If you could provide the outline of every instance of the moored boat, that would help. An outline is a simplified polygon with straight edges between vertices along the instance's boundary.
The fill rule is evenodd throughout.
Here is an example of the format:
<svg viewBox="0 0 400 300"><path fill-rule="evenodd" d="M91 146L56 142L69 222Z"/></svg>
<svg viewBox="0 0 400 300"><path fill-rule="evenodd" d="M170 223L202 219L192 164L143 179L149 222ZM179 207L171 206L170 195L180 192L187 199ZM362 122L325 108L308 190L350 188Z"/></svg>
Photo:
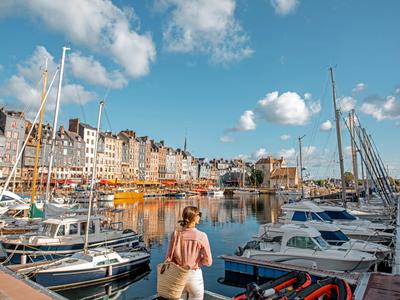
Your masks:
<svg viewBox="0 0 400 300"><path fill-rule="evenodd" d="M43 266L33 272L33 279L38 283L53 290L60 290L80 286L84 286L101 283L113 280L120 277L125 276L149 264L150 255L147 251L141 250L137 250L122 252L111 251L104 248L97 248L86 252L80 252L76 253L70 257L62 259L48 265Z"/></svg>
<svg viewBox="0 0 400 300"><path fill-rule="evenodd" d="M66 257L82 250L84 246L85 231L87 223L86 216L77 216L72 218L50 219L44 221L43 226L38 233L19 236L11 236L3 238L2 243L7 255L7 261L12 263L33 262L44 260L49 260ZM115 230L108 226L101 226L99 217L92 217L89 226L88 244L89 248L105 246L110 247L131 246L136 247L139 243L140 235L131 230Z"/></svg>
<svg viewBox="0 0 400 300"><path fill-rule="evenodd" d="M314 228L292 224L280 225L270 224L266 232L265 239L261 241L257 240L248 242L244 248L239 248L236 254L240 256L258 260L264 260L317 269L335 271L345 271L358 272L367 271L377 260L375 256L367 253L351 249L345 251L333 248L322 238L320 233Z"/></svg>

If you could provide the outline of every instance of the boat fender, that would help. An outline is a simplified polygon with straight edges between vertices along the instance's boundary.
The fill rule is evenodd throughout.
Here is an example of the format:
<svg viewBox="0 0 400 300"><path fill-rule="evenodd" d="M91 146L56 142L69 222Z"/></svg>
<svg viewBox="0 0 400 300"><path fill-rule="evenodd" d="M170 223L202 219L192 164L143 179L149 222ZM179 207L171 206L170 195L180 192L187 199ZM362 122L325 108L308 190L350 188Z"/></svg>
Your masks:
<svg viewBox="0 0 400 300"><path fill-rule="evenodd" d="M276 292L274 288L270 288L270 289L265 290L263 294L264 297L269 297L275 294Z"/></svg>
<svg viewBox="0 0 400 300"><path fill-rule="evenodd" d="M27 263L27 255L23 254L21 256L21 261L20 262L22 265Z"/></svg>
<svg viewBox="0 0 400 300"><path fill-rule="evenodd" d="M111 273L113 273L112 269L112 265L109 265L107 268L107 276L110 277L114 274Z"/></svg>

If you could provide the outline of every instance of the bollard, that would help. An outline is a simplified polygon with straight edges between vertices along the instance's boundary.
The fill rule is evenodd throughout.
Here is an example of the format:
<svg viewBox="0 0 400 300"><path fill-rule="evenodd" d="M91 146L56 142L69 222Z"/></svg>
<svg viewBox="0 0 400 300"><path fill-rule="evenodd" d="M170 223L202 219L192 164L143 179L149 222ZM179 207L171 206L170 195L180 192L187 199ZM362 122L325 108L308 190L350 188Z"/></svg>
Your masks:
<svg viewBox="0 0 400 300"><path fill-rule="evenodd" d="M105 293L107 296L111 296L112 292L112 288L111 283L110 285L106 285L105 288Z"/></svg>
<svg viewBox="0 0 400 300"><path fill-rule="evenodd" d="M27 260L27 257L24 253L22 256L21 254L21 262L20 260L21 264L26 264Z"/></svg>

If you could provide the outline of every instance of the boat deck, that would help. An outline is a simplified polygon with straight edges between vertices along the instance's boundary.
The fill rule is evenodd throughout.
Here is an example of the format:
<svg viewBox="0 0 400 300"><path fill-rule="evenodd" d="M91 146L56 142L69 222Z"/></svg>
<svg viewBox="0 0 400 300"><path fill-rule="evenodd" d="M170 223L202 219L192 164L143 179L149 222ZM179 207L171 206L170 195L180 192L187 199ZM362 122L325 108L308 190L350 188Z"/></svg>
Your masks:
<svg viewBox="0 0 400 300"><path fill-rule="evenodd" d="M0 265L0 299L26 300L27 298L31 300L47 300L56 299L61 300L65 298L48 290L37 284L28 280L22 279L17 276L12 272L6 268Z"/></svg>

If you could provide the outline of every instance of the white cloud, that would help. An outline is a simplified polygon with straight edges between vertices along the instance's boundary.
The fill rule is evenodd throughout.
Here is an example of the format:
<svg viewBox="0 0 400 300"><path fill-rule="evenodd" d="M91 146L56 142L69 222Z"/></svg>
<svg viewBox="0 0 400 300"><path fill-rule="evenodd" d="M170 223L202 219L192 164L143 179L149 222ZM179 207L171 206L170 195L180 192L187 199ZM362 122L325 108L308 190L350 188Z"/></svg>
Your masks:
<svg viewBox="0 0 400 300"><path fill-rule="evenodd" d="M230 130L235 131L246 131L255 130L256 128L256 123L254 122L254 118L255 116L253 111L249 110L248 110L243 113L235 127L232 129Z"/></svg>
<svg viewBox="0 0 400 300"><path fill-rule="evenodd" d="M274 7L275 11L276 14L284 16L294 12L299 4L299 0L271 0L271 5Z"/></svg>
<svg viewBox="0 0 400 300"><path fill-rule="evenodd" d="M249 155L245 154L240 154L235 157L233 158L236 159L241 159L246 161L252 159Z"/></svg>
<svg viewBox="0 0 400 300"><path fill-rule="evenodd" d="M333 127L333 125L331 121L329 120L327 120L320 125L320 130L323 131L330 131Z"/></svg>
<svg viewBox="0 0 400 300"><path fill-rule="evenodd" d="M121 88L127 85L127 80L121 72L115 71L108 73L104 66L99 62L95 60L92 56L88 57L83 56L76 52L69 55L69 60L72 72L75 77L83 80L91 84L114 88Z"/></svg>
<svg viewBox="0 0 400 300"><path fill-rule="evenodd" d="M351 146L346 146L345 149L345 156L348 158L352 157L352 151Z"/></svg>
<svg viewBox="0 0 400 300"><path fill-rule="evenodd" d="M225 143L231 143L235 140L230 136L228 135L225 135L220 138L220 142Z"/></svg>
<svg viewBox="0 0 400 300"><path fill-rule="evenodd" d="M287 92L280 95L276 91L267 94L264 99L258 101L258 105L256 110L259 115L269 122L291 125L303 125L307 123L312 115L320 111L320 106L318 102L308 103L296 93L292 92Z"/></svg>
<svg viewBox="0 0 400 300"><path fill-rule="evenodd" d="M308 92L307 91L304 95L304 99L307 100L311 100L312 98L312 94Z"/></svg>
<svg viewBox="0 0 400 300"><path fill-rule="evenodd" d="M296 150L293 148L289 148L291 149L281 149L279 152L278 156L282 157L286 160L290 160L291 161L295 159L296 155Z"/></svg>
<svg viewBox="0 0 400 300"><path fill-rule="evenodd" d="M387 119L388 120L396 120L400 119L400 100L393 96L387 96L386 98L382 98L374 96L375 97L370 97L366 98L361 106L361 111L366 114L371 116L377 120L380 121Z"/></svg>
<svg viewBox="0 0 400 300"><path fill-rule="evenodd" d="M291 137L291 136L287 134L284 134L280 136L280 139L283 141L289 140Z"/></svg>
<svg viewBox="0 0 400 300"><path fill-rule="evenodd" d="M33 1L13 0L4 0L2 4L7 10L7 14L23 14L28 15L43 22L48 29L65 34L66 37L75 43L85 46L94 51L111 57L113 61L122 66L127 74L132 77L138 77L143 76L149 73L150 65L155 60L156 54L155 46L149 33L141 35L130 28L130 21L135 18L133 9L121 9L114 5L111 1L103 0L76 0L64 1L40 0Z"/></svg>
<svg viewBox="0 0 400 300"><path fill-rule="evenodd" d="M308 156L315 154L315 153L317 149L315 146L305 146L307 147L303 147L302 152L302 156L303 154L305 158Z"/></svg>
<svg viewBox="0 0 400 300"><path fill-rule="evenodd" d="M52 55L42 46L37 46L31 57L30 57L23 62L17 65L17 74L13 75L6 81L5 85L0 88L0 95L15 99L24 109L29 114L40 107L41 93L41 84L40 80L44 69L46 57L48 64L48 72L49 76L48 81L48 85L49 85L55 73L57 66ZM62 104L75 103L83 104L96 98L95 94L86 90L82 85L70 83L69 84L67 79L64 83L62 88L61 99ZM54 108L55 103L58 78L53 82L53 86L49 93L45 108L48 111Z"/></svg>
<svg viewBox="0 0 400 300"><path fill-rule="evenodd" d="M358 83L352 90L353 93L359 93L364 91L368 88L367 87L364 83Z"/></svg>
<svg viewBox="0 0 400 300"><path fill-rule="evenodd" d="M343 112L348 112L355 108L356 103L356 99L353 99L355 98L349 96L345 96L338 99L338 103L337 104L339 109Z"/></svg>
<svg viewBox="0 0 400 300"><path fill-rule="evenodd" d="M195 52L205 53L211 56L211 60L217 63L241 60L250 56L254 51L248 46L249 38L238 21L234 18L235 7L235 0L187 0L183 1L177 0L159 0L155 5L163 10L170 13L170 18L163 33L163 38L167 51L184 53Z"/></svg>
<svg viewBox="0 0 400 300"><path fill-rule="evenodd" d="M260 148L256 150L253 154L254 155L252 155L255 160L257 160L267 155L268 153L265 148Z"/></svg>

